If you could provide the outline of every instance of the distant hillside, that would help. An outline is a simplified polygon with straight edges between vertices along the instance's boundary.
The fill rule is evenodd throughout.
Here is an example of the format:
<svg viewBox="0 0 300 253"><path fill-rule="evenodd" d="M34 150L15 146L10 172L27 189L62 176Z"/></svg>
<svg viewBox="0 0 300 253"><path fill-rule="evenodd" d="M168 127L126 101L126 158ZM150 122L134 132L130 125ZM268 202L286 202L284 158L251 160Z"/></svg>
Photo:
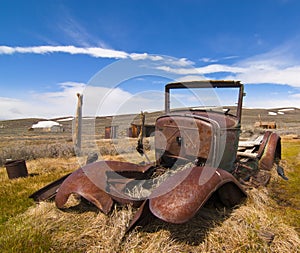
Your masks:
<svg viewBox="0 0 300 253"><path fill-rule="evenodd" d="M300 135L300 108L275 108L269 109L247 108L243 108L242 117L242 129L245 130L253 129L255 122L259 121L276 122L277 127L276 131L283 134L296 134ZM139 124L140 120L139 114L128 114L126 115L110 116L91 118L83 118L83 129L85 124L90 125L91 123L95 125L95 132L100 136L104 136L104 131L107 126L132 123ZM8 120L0 121L0 134L26 134L29 128L34 124L41 120L46 120L39 118L27 118L29 119ZM58 122L64 126L64 134L72 134L72 116L68 117L63 117L50 119ZM145 125L154 125L156 118L163 114L163 111L146 113L146 118Z"/></svg>

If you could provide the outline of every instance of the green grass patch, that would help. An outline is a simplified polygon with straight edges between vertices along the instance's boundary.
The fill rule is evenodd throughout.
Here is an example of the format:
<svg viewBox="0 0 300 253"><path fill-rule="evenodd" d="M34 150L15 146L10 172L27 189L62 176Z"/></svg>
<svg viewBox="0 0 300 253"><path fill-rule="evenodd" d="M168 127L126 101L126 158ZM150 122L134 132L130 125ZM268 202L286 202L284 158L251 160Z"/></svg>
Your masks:
<svg viewBox="0 0 300 253"><path fill-rule="evenodd" d="M0 179L1 183L0 192L0 247L0 252L48 252L52 243L51 236L52 235L44 231L43 226L37 226L37 221L29 216L23 214L31 207L35 207L35 202L28 197L37 190L51 182L66 174L70 171L77 167L74 163L61 159L62 160L56 159L57 164L53 164L53 159L40 159L42 160L30 161L27 164L29 176L25 178L9 179L5 167L0 168Z"/></svg>
<svg viewBox="0 0 300 253"><path fill-rule="evenodd" d="M20 215L12 218L4 224L0 226L0 235L1 233L0 242L0 250L2 253L7 252L13 253L28 252L49 252L52 244L50 234L46 234L42 228L43 227L37 228L33 225L34 223L32 219L27 219L29 218L22 215Z"/></svg>
<svg viewBox="0 0 300 253"><path fill-rule="evenodd" d="M2 166L0 173L0 179L1 183L0 192L0 201L1 205L0 214L0 225L7 221L11 217L13 217L19 214L24 212L29 207L34 204L33 200L29 198L32 193L49 183L57 179L66 174L72 169L69 168L65 169L61 167L63 166L52 165L53 161L50 159L44 159L39 162L37 161L30 161L27 166L28 168L29 176L25 178L9 179L7 175L6 169Z"/></svg>
<svg viewBox="0 0 300 253"><path fill-rule="evenodd" d="M33 204L32 200L28 198L28 194L30 191L27 186L28 184L28 179L16 179L12 182L7 182L7 180L3 181L2 182L0 190L0 201L1 205L0 216L0 224L2 224L12 217L27 210L27 208Z"/></svg>
<svg viewBox="0 0 300 253"><path fill-rule="evenodd" d="M297 231L300 235L300 193L299 195L300 187L300 140L286 140L282 142L282 161L285 173L289 179L288 181L285 181L280 178L273 180L270 185L271 193L272 198L276 201L279 206L276 211L280 215L282 215L283 219L290 225L296 228Z"/></svg>

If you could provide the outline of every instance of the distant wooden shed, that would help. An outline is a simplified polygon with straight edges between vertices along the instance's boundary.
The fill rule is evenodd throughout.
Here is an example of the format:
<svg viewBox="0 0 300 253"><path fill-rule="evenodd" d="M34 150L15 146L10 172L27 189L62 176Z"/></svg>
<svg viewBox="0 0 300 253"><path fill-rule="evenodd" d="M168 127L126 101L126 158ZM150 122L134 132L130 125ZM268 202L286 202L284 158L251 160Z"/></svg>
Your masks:
<svg viewBox="0 0 300 253"><path fill-rule="evenodd" d="M255 121L254 127L258 128L269 129L276 129L277 127L276 122L274 121L269 122L257 121L256 123Z"/></svg>
<svg viewBox="0 0 300 253"><path fill-rule="evenodd" d="M141 125L137 124L131 124L131 126L128 130L128 137L137 138L139 136L141 129ZM156 132L155 131L155 125L144 125L144 136L146 137L150 137L152 133Z"/></svg>
<svg viewBox="0 0 300 253"><path fill-rule="evenodd" d="M105 127L105 139L116 139L118 135L118 126L109 126Z"/></svg>
<svg viewBox="0 0 300 253"><path fill-rule="evenodd" d="M135 124L131 124L131 126L124 131L124 130L121 126L119 129L119 126L106 126L105 129L105 133L104 135L105 139L115 139L119 137L125 137L138 138L139 135L141 130L141 125ZM155 128L155 126L153 125L145 125L144 128L144 136L146 137L150 137L153 132L154 134Z"/></svg>

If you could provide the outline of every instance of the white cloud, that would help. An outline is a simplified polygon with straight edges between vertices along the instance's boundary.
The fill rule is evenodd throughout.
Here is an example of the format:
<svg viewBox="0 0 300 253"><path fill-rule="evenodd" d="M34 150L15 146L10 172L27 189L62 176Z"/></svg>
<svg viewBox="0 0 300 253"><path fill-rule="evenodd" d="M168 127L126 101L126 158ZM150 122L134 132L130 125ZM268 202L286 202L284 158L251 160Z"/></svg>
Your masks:
<svg viewBox="0 0 300 253"><path fill-rule="evenodd" d="M300 87L300 65L286 68L273 67L269 65L262 66L257 64L257 66L253 65L245 70L243 73L239 73L228 78L241 80L243 83L254 84L265 83L280 84L284 84L289 85L295 87Z"/></svg>
<svg viewBox="0 0 300 253"><path fill-rule="evenodd" d="M206 78L202 75L185 75L187 76L180 77L175 80L179 82L182 81L180 82L188 81L203 80L207 80L207 78Z"/></svg>
<svg viewBox="0 0 300 253"><path fill-rule="evenodd" d="M92 57L99 58L108 58L123 59L128 57L128 54L126 52L114 50L112 49L107 49L99 47L90 47L86 48L71 46L47 46L25 47L16 47L0 46L0 54L11 54L18 53L29 54L27 53L37 54L58 53L81 54L88 55Z"/></svg>
<svg viewBox="0 0 300 253"><path fill-rule="evenodd" d="M59 91L42 93L35 93L33 92L31 93L33 98L43 99L41 100L50 102L54 100L62 100L62 103L68 99L70 97L76 97L77 92L78 93L82 93L86 85L85 83L69 82L64 82L59 84L60 89Z"/></svg>
<svg viewBox="0 0 300 253"><path fill-rule="evenodd" d="M240 80L245 83L254 84L264 83L279 84L284 84L289 85L295 87L300 87L300 63L298 55L300 54L300 48L297 42L292 41L263 54L259 54L239 62L235 63L235 65L244 69L244 71L237 73L233 72L230 78L234 78Z"/></svg>
<svg viewBox="0 0 300 253"><path fill-rule="evenodd" d="M297 94L293 94L289 96L293 99L298 99L298 103L299 105L300 97L300 93L295 93Z"/></svg>
<svg viewBox="0 0 300 253"><path fill-rule="evenodd" d="M0 119L4 119L23 118L24 113L30 108L26 102L19 99L9 98L4 97L0 97Z"/></svg>
<svg viewBox="0 0 300 253"><path fill-rule="evenodd" d="M178 59L164 56L152 55L145 53L132 53L99 47L52 46L18 47L0 46L0 54L14 54L18 53L27 54L42 54L57 53L82 54L97 58L127 59L136 61L151 60L150 66L167 74L174 74L174 79L181 81L197 80L210 79L215 77L224 79L239 80L246 84L259 84L263 83L280 84L284 84L295 87L300 87L300 62L296 56L298 51L298 46L294 44L288 44L263 54L257 55L237 62L233 65L225 64L211 64L201 67L196 67L195 63L185 58ZM94 116L98 113L109 115L117 113L127 113L135 111L139 111L154 105L156 109L160 111L163 98L152 92L141 94L132 94L119 88L112 89L103 87L97 87L87 86L83 83L71 82L59 83L60 88L58 91L45 93L29 93L30 99L24 100L0 97L0 119L6 119L30 117L37 117L48 118L62 116L69 116L74 115L77 100L76 93L81 92L85 93L84 100L84 111L87 116ZM277 100L258 101L247 99L244 104L249 107L281 107L298 106L300 97L299 92ZM208 58L202 58L204 62L214 62L215 60ZM236 56L229 56L228 59L236 58ZM120 104L127 105L122 107ZM150 94L154 97L148 96Z"/></svg>
<svg viewBox="0 0 300 253"><path fill-rule="evenodd" d="M26 100L0 97L0 120L7 119L32 118L43 118L47 119L51 118L67 116L74 116L76 111L77 99L76 93L83 93L83 116L113 115L131 113L140 113L141 110L153 111L154 110L162 110L163 106L164 96L163 92L151 91L145 91L137 94L133 94L117 87L115 88L100 87L90 86L82 83L70 82L64 82L66 83L59 84L60 90L56 92L36 93L31 93L28 95Z"/></svg>
<svg viewBox="0 0 300 253"><path fill-rule="evenodd" d="M200 59L199 60L205 63L214 63L219 61L219 60L206 57L204 57Z"/></svg>
<svg viewBox="0 0 300 253"><path fill-rule="evenodd" d="M63 14L59 19L56 25L54 26L57 33L58 28L62 31L65 36L70 38L72 42L76 42L75 43L84 47L90 47L91 43L89 42L95 42L95 41L103 48L109 48L108 45L98 38L93 34L89 33L87 29L80 23L76 20L75 19L67 9L63 8L62 10Z"/></svg>
<svg viewBox="0 0 300 253"><path fill-rule="evenodd" d="M150 55L146 53L133 53L129 55L132 60L144 60L149 59L154 61L158 61L163 60L163 57L155 55Z"/></svg>
<svg viewBox="0 0 300 253"><path fill-rule="evenodd" d="M169 58L169 61L166 63L170 63L172 65L181 67L190 66L191 66L195 63L191 61L186 58L175 59L175 57L173 61L172 62Z"/></svg>
<svg viewBox="0 0 300 253"><path fill-rule="evenodd" d="M239 56L235 55L230 55L232 56L227 56L220 59L224 60L227 60L239 58Z"/></svg>
<svg viewBox="0 0 300 253"><path fill-rule="evenodd" d="M162 110L164 103L164 96L163 92L149 90L133 94L118 87L112 88L92 86L87 86L83 93L84 99L83 114L87 116L104 115L113 115L133 113L140 113L141 110Z"/></svg>
<svg viewBox="0 0 300 253"><path fill-rule="evenodd" d="M59 84L60 90L56 92L40 93L31 93L29 98L25 100L0 97L0 119L8 119L27 118L31 117L38 118L52 118L66 116L74 116L76 111L77 98L76 93L83 93L83 116L111 115L133 113L139 113L141 110L152 111L162 110L164 106L164 96L163 92L147 90L136 94L133 94L120 88L113 88L89 86L83 83L69 82ZM287 98L275 99L267 99L262 101L258 101L254 98L246 98L243 104L247 107L275 108L282 107L296 107L299 103L300 93L290 94ZM200 101L205 101L209 96L200 96ZM186 94L183 98L187 99Z"/></svg>
<svg viewBox="0 0 300 253"><path fill-rule="evenodd" d="M24 47L18 47L0 46L0 55L6 54L11 55L16 53L27 54L39 54L62 53L67 53L72 55L81 54L86 55L97 58L105 58L124 59L128 58L134 60L150 60L154 62L162 62L169 66L173 66L180 67L190 66L194 64L193 62L185 58L180 58L180 59L168 57L157 55L153 55L146 53L129 53L121 51L99 47L78 47L71 45L67 46L46 46Z"/></svg>
<svg viewBox="0 0 300 253"><path fill-rule="evenodd" d="M205 63L214 63L219 62L223 60L229 60L234 59L239 57L235 55L231 55L233 56L228 56L222 57L219 59L215 59L207 57L200 58L199 60Z"/></svg>
<svg viewBox="0 0 300 253"><path fill-rule="evenodd" d="M220 73L227 72L228 74L221 77L222 79L235 80L239 80L246 84L260 84L265 83L287 85L295 87L300 87L300 62L297 56L300 52L300 48L298 44L291 42L266 53L247 58L232 65L220 64L211 64L201 67L187 66L189 67L181 67L177 68L176 66L164 65L157 66L157 69L174 74L185 75L201 75L205 76L208 75L212 78L217 75L220 79ZM202 58L201 60L207 63L210 63L218 61L210 58ZM228 56L220 59L230 59L237 58L236 56Z"/></svg>
<svg viewBox="0 0 300 253"><path fill-rule="evenodd" d="M299 98L291 97L286 97L278 99L273 99L275 98L262 100L254 99L256 98L250 99L248 96L248 98L244 100L244 107L253 108L272 108L291 107L299 107Z"/></svg>
<svg viewBox="0 0 300 253"><path fill-rule="evenodd" d="M31 92L26 96L26 100L0 97L0 119L8 119L27 118L31 117L38 118L49 118L74 115L76 108L77 98L76 94L82 92L84 88L84 84L80 83L68 82L66 83L59 84L60 90L56 92L41 93Z"/></svg>
<svg viewBox="0 0 300 253"><path fill-rule="evenodd" d="M212 65L207 65L207 66L195 68L196 67L190 68L175 68L168 66L161 66L157 67L157 69L176 74L183 75L193 75L202 74L202 75L214 73L223 72L227 72L238 73L243 72L246 70L244 68L232 66L217 64L210 64Z"/></svg>

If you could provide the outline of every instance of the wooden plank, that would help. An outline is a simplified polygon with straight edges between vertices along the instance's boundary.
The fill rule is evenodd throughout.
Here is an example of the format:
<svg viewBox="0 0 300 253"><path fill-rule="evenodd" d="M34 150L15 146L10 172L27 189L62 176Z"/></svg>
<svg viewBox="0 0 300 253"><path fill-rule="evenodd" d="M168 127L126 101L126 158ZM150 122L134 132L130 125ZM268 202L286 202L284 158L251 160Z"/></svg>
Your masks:
<svg viewBox="0 0 300 253"><path fill-rule="evenodd" d="M243 152L237 152L237 156L248 157L246 158L256 159L257 157L257 153Z"/></svg>

